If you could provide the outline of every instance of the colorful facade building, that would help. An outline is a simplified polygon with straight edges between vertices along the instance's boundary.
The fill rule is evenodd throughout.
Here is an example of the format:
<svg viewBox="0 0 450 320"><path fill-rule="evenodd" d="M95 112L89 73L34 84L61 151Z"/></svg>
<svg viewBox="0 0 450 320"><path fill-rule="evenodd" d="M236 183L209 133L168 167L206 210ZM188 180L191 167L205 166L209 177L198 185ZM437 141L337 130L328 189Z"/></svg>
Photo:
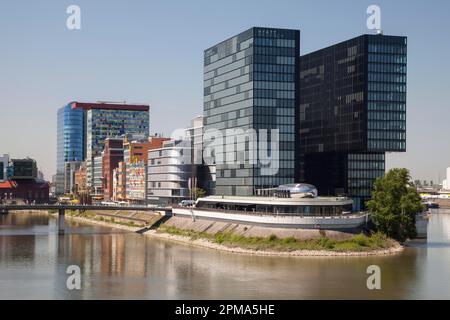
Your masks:
<svg viewBox="0 0 450 320"><path fill-rule="evenodd" d="M103 197L105 201L111 201L113 198L113 180L114 182L113 176L114 170L118 168L119 163L123 161L124 152L123 145L123 138L107 138L105 141L105 147L102 153L102 181Z"/></svg>
<svg viewBox="0 0 450 320"><path fill-rule="evenodd" d="M74 193L76 197L80 200L80 203L87 204L91 203L90 197L90 193L86 185L86 164L87 163L83 162L75 173L75 189Z"/></svg>
<svg viewBox="0 0 450 320"><path fill-rule="evenodd" d="M126 201L126 167L124 162L119 162L118 167L119 168L114 169L113 172L113 201Z"/></svg>

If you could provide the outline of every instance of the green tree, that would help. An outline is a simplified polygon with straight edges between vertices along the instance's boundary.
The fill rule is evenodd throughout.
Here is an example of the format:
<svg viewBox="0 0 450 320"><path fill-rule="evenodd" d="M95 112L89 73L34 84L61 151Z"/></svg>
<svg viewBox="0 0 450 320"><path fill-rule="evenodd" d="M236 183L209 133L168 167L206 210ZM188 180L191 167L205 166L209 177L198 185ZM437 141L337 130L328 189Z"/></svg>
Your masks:
<svg viewBox="0 0 450 320"><path fill-rule="evenodd" d="M402 168L391 169L385 176L383 176L375 181L372 193L372 199L366 203L372 215L372 219L378 231L385 233L386 235L399 241L403 242L409 238L414 238L416 235L416 214L423 209L420 197L411 181L409 170Z"/></svg>
<svg viewBox="0 0 450 320"><path fill-rule="evenodd" d="M199 198L201 198L205 196L206 195L206 191L201 188L193 188L192 191L193 196L196 201Z"/></svg>

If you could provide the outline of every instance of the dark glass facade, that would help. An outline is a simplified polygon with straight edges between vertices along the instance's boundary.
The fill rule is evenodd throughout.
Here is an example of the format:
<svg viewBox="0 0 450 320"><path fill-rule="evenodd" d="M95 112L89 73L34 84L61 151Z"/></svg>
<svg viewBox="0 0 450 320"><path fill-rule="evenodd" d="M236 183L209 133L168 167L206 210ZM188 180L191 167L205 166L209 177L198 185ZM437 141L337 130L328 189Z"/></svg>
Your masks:
<svg viewBox="0 0 450 320"><path fill-rule="evenodd" d="M299 30L260 28L252 28L242 33L206 50L204 56L204 132L213 129L221 131L224 137L223 148L215 149L216 164L216 194L231 195L254 195L257 189L269 188L294 182L295 170L296 120L298 66L300 34ZM241 129L248 133L254 129L259 140L271 140L260 134L265 130L270 138L273 129L278 129L279 141L277 146L279 150L278 169L270 175L263 172L261 163L248 162L250 153L257 154L257 144L252 145L243 139L236 141L233 136L230 140L227 131L231 129ZM207 136L204 143L208 145Z"/></svg>
<svg viewBox="0 0 450 320"><path fill-rule="evenodd" d="M385 152L401 152L406 150L406 66L407 44L406 37L375 35L364 35L306 55L301 56L299 82L300 92L299 115L299 142L298 155L300 180L313 184L318 188L320 194L347 195L355 198L355 210L364 207L364 201L369 198L374 180L384 174L385 164Z"/></svg>

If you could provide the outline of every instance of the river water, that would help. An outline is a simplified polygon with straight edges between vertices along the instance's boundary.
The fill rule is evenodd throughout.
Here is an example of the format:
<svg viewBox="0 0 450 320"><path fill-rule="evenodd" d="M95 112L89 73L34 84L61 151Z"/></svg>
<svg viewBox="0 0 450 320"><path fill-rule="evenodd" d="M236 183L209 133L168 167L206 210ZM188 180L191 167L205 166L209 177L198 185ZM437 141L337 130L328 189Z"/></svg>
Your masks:
<svg viewBox="0 0 450 320"><path fill-rule="evenodd" d="M404 252L395 256L377 257L303 257L262 257L219 252L151 238L121 230L66 221L67 231L64 236L57 236L56 219L45 214L18 213L0 216L0 299L349 299L450 299L450 210L434 210L428 228L428 239L410 243ZM366 270L369 265L378 265L381 270L381 290L368 290L366 283L368 276ZM81 270L81 290L68 290L66 283L69 276L66 272L69 265L78 265Z"/></svg>

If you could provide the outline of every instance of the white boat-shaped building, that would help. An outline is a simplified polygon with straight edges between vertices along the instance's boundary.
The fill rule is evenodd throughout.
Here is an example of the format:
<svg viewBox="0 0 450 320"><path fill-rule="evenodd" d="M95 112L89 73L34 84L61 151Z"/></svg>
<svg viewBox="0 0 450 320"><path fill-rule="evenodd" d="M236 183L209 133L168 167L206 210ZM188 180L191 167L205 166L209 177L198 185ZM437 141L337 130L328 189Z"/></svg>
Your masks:
<svg viewBox="0 0 450 320"><path fill-rule="evenodd" d="M289 188L296 186L296 190L300 190L297 185L279 186L273 196L268 197L256 196L250 197L228 196L211 196L198 199L193 207L174 207L172 211L175 216L185 216L194 219L206 219L269 227L284 228L338 230L349 229L357 229L366 224L369 218L367 213L352 213L353 200L347 198L337 197L317 197L315 192L307 189L303 198L299 192L291 194Z"/></svg>

